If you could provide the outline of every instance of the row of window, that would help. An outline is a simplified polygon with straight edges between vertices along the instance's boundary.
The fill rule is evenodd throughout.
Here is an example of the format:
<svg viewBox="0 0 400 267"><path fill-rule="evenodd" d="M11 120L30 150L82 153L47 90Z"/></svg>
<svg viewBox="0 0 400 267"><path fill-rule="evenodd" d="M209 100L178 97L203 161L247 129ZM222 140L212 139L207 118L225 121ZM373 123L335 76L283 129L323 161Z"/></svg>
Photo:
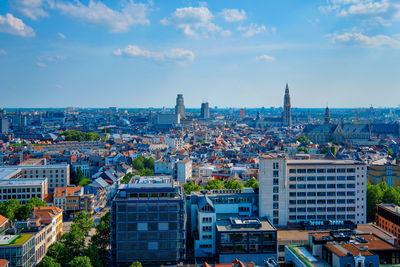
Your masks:
<svg viewBox="0 0 400 267"><path fill-rule="evenodd" d="M289 216L289 220L293 221L310 220L327 220L346 219L350 219L354 220L355 219L355 215L351 214L350 215L342 214L338 214L336 215L299 215L297 216L293 215Z"/></svg>
<svg viewBox="0 0 400 267"><path fill-rule="evenodd" d="M25 170L24 169L24 174L30 173L31 174L35 173L38 174L39 172L39 170L36 170L35 172L32 170L29 171ZM45 174L48 171L46 170L42 170L41 172ZM55 173L59 173L59 170L57 169L55 170L54 171ZM64 173L64 169L62 169L61 168L60 173ZM53 171L51 168L49 171L49 173L53 173Z"/></svg>
<svg viewBox="0 0 400 267"><path fill-rule="evenodd" d="M355 176L310 176L306 177L302 176L291 176L290 178L289 176L289 181L296 181L300 182L304 181L343 181L347 180L349 181L353 181L355 180Z"/></svg>
<svg viewBox="0 0 400 267"><path fill-rule="evenodd" d="M12 188L4 189L0 189L0 193L5 193L3 194L10 193L24 193L37 192L41 192L41 188L39 187L37 188L34 187L30 188Z"/></svg>
<svg viewBox="0 0 400 267"><path fill-rule="evenodd" d="M323 168L313 169L309 168L311 169L291 169L290 168L289 173L293 174L294 173L347 173L353 173L355 172L355 168L326 168L328 169Z"/></svg>
<svg viewBox="0 0 400 267"><path fill-rule="evenodd" d="M351 196L355 196L355 191L347 191L349 192L344 191L340 191L334 192L336 191L332 191L330 192L290 192L289 195L291 197L296 197L296 194L298 197L313 196Z"/></svg>
<svg viewBox="0 0 400 267"><path fill-rule="evenodd" d="M300 204L338 204L345 204L346 202L349 204L353 204L355 203L355 199L327 199L329 200L321 199L318 200L312 199L308 200L289 200L289 204L291 205Z"/></svg>
<svg viewBox="0 0 400 267"><path fill-rule="evenodd" d="M351 207L327 207L309 208L289 208L289 212L317 212L315 211L322 212L336 212L334 211L342 212L347 210L348 211L354 212L355 211L355 207L353 206Z"/></svg>
<svg viewBox="0 0 400 267"><path fill-rule="evenodd" d="M319 189L323 189L328 188L326 189L343 188L355 188L355 184L351 183L353 184L296 184L290 184L289 187L291 189L313 189L317 188Z"/></svg>

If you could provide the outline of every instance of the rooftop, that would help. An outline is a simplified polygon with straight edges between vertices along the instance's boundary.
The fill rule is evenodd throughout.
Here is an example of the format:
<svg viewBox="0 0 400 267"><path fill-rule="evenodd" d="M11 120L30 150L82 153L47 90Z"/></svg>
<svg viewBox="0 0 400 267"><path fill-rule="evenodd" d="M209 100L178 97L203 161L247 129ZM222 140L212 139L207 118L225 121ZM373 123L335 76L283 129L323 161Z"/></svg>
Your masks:
<svg viewBox="0 0 400 267"><path fill-rule="evenodd" d="M3 168L5 167L0 167L0 180L3 180L8 179L13 176L17 174L20 170L20 168L13 167Z"/></svg>
<svg viewBox="0 0 400 267"><path fill-rule="evenodd" d="M48 179L46 178L37 178L35 179L19 179L5 180L1 181L0 179L0 185L1 187L5 187L10 186L8 187L19 186L36 186L41 185Z"/></svg>
<svg viewBox="0 0 400 267"><path fill-rule="evenodd" d="M3 246L18 246L22 245L29 240L32 236L31 234L22 234L20 235L5 235L1 237L0 238L0 247Z"/></svg>
<svg viewBox="0 0 400 267"><path fill-rule="evenodd" d="M220 220L216 222L216 226L218 231L276 231L275 227L266 219L260 218L247 219L235 218L231 218L228 220Z"/></svg>

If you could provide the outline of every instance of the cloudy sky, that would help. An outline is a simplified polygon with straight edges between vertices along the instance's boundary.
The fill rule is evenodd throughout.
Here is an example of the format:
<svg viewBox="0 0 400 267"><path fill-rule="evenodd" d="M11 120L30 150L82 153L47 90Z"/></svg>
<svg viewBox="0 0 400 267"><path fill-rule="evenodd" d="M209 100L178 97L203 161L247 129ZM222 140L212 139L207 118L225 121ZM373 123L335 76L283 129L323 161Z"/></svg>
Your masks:
<svg viewBox="0 0 400 267"><path fill-rule="evenodd" d="M282 105L285 83L289 83L294 107L323 107L328 104L333 107L399 106L400 100L400 2L396 0L254 0L250 1L234 0L195 1L187 0L103 0L0 0L0 107L61 107L72 106L95 107L173 107L177 93L184 93L186 107L199 107L202 101L207 100L211 106L226 107L266 107Z"/></svg>

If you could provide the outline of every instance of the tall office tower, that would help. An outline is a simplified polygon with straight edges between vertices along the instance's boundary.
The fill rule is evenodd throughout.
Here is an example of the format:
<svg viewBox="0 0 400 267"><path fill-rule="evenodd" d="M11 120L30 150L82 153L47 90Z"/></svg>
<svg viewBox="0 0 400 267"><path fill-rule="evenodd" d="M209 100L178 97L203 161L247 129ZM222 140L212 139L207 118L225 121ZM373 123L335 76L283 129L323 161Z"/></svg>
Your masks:
<svg viewBox="0 0 400 267"><path fill-rule="evenodd" d="M366 184L367 168L364 163L350 160L324 160L298 159L294 160L288 159L286 155L272 154L260 158L259 173L259 215L269 217L274 225L285 225L289 222L336 220L348 220L358 224L366 223Z"/></svg>
<svg viewBox="0 0 400 267"><path fill-rule="evenodd" d="M210 117L209 103L207 102L205 102L201 104L201 118L204 119L209 119Z"/></svg>
<svg viewBox="0 0 400 267"><path fill-rule="evenodd" d="M329 107L327 106L325 110L324 123L326 124L330 124L330 120L331 120Z"/></svg>
<svg viewBox="0 0 400 267"><path fill-rule="evenodd" d="M283 125L287 126L291 126L292 122L291 111L291 102L290 97L288 84L286 84L284 100L283 112L282 117L283 121Z"/></svg>
<svg viewBox="0 0 400 267"><path fill-rule="evenodd" d="M4 134L8 134L8 127L9 129L8 119L5 117L1 117L1 114L0 116L0 133Z"/></svg>
<svg viewBox="0 0 400 267"><path fill-rule="evenodd" d="M243 118L245 117L245 110L244 109L240 109L240 117Z"/></svg>
<svg viewBox="0 0 400 267"><path fill-rule="evenodd" d="M112 266L129 266L132 262L137 261L147 264L157 266L167 262L172 263L182 262L185 256L186 218L185 200L182 188L170 178L166 177L141 177L121 187L111 205L111 250Z"/></svg>
<svg viewBox="0 0 400 267"><path fill-rule="evenodd" d="M185 115L185 112L184 99L182 94L178 94L177 96L175 110L175 114L179 114L182 119Z"/></svg>

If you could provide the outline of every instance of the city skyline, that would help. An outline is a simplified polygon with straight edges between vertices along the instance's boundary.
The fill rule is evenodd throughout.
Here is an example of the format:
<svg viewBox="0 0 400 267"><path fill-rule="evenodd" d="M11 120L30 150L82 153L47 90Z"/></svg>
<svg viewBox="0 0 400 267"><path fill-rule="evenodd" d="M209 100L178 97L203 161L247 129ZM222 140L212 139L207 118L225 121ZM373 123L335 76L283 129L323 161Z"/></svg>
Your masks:
<svg viewBox="0 0 400 267"><path fill-rule="evenodd" d="M399 83L400 42L398 29L400 24L400 5L392 1L355 0L351 1L336 0L295 3L291 1L253 1L249 4L238 1L199 2L195 1L81 1L71 2L59 0L55 1L3 1L0 5L0 78L0 106L5 108L40 107L58 108L70 106L95 107L117 106L122 108L173 107L176 94L183 94L187 108L199 108L204 98L213 107L282 107L285 84L289 84L293 108L322 108L329 104L329 108L373 107L398 107Z"/></svg>

